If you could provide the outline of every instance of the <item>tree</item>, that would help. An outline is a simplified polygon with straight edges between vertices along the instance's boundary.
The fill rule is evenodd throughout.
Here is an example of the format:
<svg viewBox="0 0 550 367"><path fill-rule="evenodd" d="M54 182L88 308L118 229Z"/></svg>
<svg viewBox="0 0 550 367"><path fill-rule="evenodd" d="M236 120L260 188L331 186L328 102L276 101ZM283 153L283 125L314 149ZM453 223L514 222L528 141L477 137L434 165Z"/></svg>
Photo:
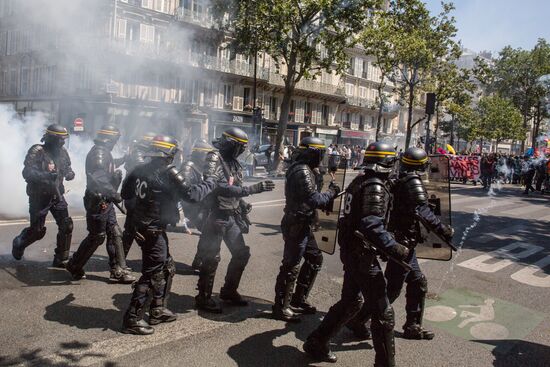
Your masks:
<svg viewBox="0 0 550 367"><path fill-rule="evenodd" d="M470 105L472 100L472 94L474 93L475 87L471 80L471 74L469 70L465 69L460 69L450 60L443 59L437 62L436 66L432 72L430 85L427 89L433 91L437 96L435 108L436 113L435 126L435 132L434 136L437 140L437 133L440 126L440 116L446 113L450 114L453 120L453 110L449 107L453 105L463 106ZM454 131L450 131L451 146L454 144Z"/></svg>
<svg viewBox="0 0 550 367"><path fill-rule="evenodd" d="M392 18L391 22L393 29L388 35L391 52L397 72L393 80L398 86L398 90L402 99L406 101L408 111L406 141L406 148L410 145L411 135L413 126L412 121L416 94L427 80L437 63L442 60L457 58L460 54L460 47L453 39L456 33L455 20L449 14L455 7L449 3L442 3L443 10L438 16L431 16L424 3L420 0L392 0L389 5L388 16Z"/></svg>
<svg viewBox="0 0 550 367"><path fill-rule="evenodd" d="M484 85L488 93L496 93L512 101L515 106L521 111L523 122L523 128L527 130L528 122L535 114L536 108L544 95L544 90L537 79L550 71L550 45L543 39L539 39L537 45L531 50L515 49L509 46L503 48L492 66L479 61L476 70L476 76ZM541 119L540 114L536 117L533 129L533 135L535 140ZM523 140L521 150L525 151L525 140Z"/></svg>
<svg viewBox="0 0 550 367"><path fill-rule="evenodd" d="M526 130L522 125L522 115L518 108L510 101L498 96L488 96L481 99L477 108L477 112L479 115L479 123L474 126L474 133L476 137L481 140L495 140L497 148L499 143L505 140L518 140L525 139Z"/></svg>
<svg viewBox="0 0 550 367"><path fill-rule="evenodd" d="M225 28L233 35L234 43L240 49L249 49L253 44L257 51L266 52L272 59L284 82L284 91L278 125L276 143L276 152L282 152L284 133L287 127L291 99L298 82L303 79L313 79L323 71L342 73L347 68L349 62L346 50L357 42L357 34L365 25L369 10L379 7L380 0L357 0L346 2L338 0L214 0L214 6L217 14L227 14L229 27ZM274 167L278 167L279 155L275 153Z"/></svg>
<svg viewBox="0 0 550 367"><path fill-rule="evenodd" d="M382 122L384 106L386 102L385 91L387 85L388 77L393 74L396 70L395 58L393 57L392 48L390 41L395 35L390 36L390 34L395 28L392 23L393 18L383 9L377 9L371 13L371 16L360 36L360 41L365 51L365 55L373 57L374 59L373 65L380 70L380 79L377 84L378 97L378 114L376 127L375 140L379 140Z"/></svg>
<svg viewBox="0 0 550 367"><path fill-rule="evenodd" d="M454 146L454 142L453 138L456 133L459 147L461 139L469 143L473 142L476 138L475 134L474 127L479 125L479 116L476 110L469 104L459 104L452 102L450 102L447 107L447 111L452 116L452 120L443 121L440 127L443 132L450 134L451 138L451 145Z"/></svg>

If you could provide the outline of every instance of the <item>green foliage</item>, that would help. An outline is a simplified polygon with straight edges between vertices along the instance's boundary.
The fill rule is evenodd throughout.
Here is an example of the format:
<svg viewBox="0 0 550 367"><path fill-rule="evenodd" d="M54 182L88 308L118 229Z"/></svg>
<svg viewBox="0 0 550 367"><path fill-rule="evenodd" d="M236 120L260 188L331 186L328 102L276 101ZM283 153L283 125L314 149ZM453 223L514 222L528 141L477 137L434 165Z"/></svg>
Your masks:
<svg viewBox="0 0 550 367"><path fill-rule="evenodd" d="M418 92L428 83L433 72L438 66L452 59L456 59L460 54L460 48L457 42L453 39L456 33L455 20L450 14L455 7L450 3L442 3L443 9L441 13L436 16L431 15L422 0L390 0L389 8L384 16L387 20L387 40L392 64L396 72L389 75L390 80L396 83L400 97L408 104L408 112L406 146L409 146L412 127L412 114Z"/></svg>
<svg viewBox="0 0 550 367"><path fill-rule="evenodd" d="M481 99L477 108L478 119L473 128L473 136L478 139L489 140L496 140L498 143L504 140L521 140L525 139L526 131L522 125L522 116L520 111L514 105L511 101L498 96L489 96Z"/></svg>
<svg viewBox="0 0 550 367"><path fill-rule="evenodd" d="M296 85L302 78L309 79L315 78L323 70L341 72L347 69L349 61L346 50L357 43L357 35L364 26L369 10L381 6L380 0L245 0L213 0L213 6L220 22L226 25L225 29L233 38L233 48L251 53L264 52L270 56L284 79L285 85L277 134L276 150L281 152L284 133L288 122L288 113L291 99ZM278 165L279 157L276 153L274 166ZM221 14L227 14L226 20Z"/></svg>

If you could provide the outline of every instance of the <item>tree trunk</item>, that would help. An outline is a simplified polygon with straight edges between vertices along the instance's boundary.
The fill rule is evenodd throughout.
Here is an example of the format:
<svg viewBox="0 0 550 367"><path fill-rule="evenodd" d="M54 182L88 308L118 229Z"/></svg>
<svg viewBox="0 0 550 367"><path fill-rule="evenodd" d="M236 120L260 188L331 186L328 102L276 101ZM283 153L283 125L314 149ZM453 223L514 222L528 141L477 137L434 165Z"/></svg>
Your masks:
<svg viewBox="0 0 550 367"><path fill-rule="evenodd" d="M409 149L411 137L412 133L411 129L412 130L411 126L412 120L413 107L414 99L414 86L410 85L409 86L409 92L408 109L407 128L405 145L405 149Z"/></svg>
<svg viewBox="0 0 550 367"><path fill-rule="evenodd" d="M524 108L523 115L523 126L525 130L527 127L528 115L527 110L528 109ZM524 153L525 151L525 139L522 139L521 144L521 153Z"/></svg>
<svg viewBox="0 0 550 367"><path fill-rule="evenodd" d="M537 140L539 133L540 123L542 119L541 108L541 103L540 101L537 105L537 109L533 128L532 141L532 146L534 149L537 145Z"/></svg>
<svg viewBox="0 0 550 367"><path fill-rule="evenodd" d="M382 98L383 92L383 83L380 83L378 86L379 97L380 101L379 105L377 121L375 139L375 141L379 141L382 122L383 109L384 105L384 98ZM384 77L385 76L382 76L382 81Z"/></svg>
<svg viewBox="0 0 550 367"><path fill-rule="evenodd" d="M455 122L454 115L451 115L451 120L450 125L451 123L450 136L450 144L454 149L454 124Z"/></svg>
<svg viewBox="0 0 550 367"><path fill-rule="evenodd" d="M435 117L434 136L434 146L433 148L435 153L438 145L437 137L439 126L439 102L436 101L435 109L435 113L436 119Z"/></svg>
<svg viewBox="0 0 550 367"><path fill-rule="evenodd" d="M277 167L279 166L280 160L280 156L284 150L283 141L288 123L288 118L290 106L290 102L293 94L295 85L292 83L285 83L285 89L281 106L281 112L278 123L276 141L274 149L274 158L271 169L272 171L276 171Z"/></svg>

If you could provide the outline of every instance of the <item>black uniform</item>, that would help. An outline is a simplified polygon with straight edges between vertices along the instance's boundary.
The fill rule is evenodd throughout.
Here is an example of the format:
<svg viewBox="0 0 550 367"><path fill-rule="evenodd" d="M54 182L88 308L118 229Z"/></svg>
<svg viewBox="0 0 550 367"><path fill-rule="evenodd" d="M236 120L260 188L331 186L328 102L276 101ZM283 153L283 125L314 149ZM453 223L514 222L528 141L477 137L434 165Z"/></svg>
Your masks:
<svg viewBox="0 0 550 367"><path fill-rule="evenodd" d="M153 157L151 161L136 168L125 180L122 190L122 197L126 200L135 199L135 208L132 218L135 229L145 240L137 240L142 250L142 275L135 285L130 305L125 315L123 333L149 334L153 332L147 323L143 321L143 311L150 291L152 295L149 323L154 325L163 322L169 322L176 319L176 315L166 308L166 304L175 270L175 264L169 252L167 235L165 230L168 225L175 225L179 220L179 210L177 204L179 200L194 202L202 201L212 190L216 185L214 179L209 179L197 185L190 185L176 168L169 165L171 161L161 157ZM161 147L169 145L173 148L177 147L173 138L160 136L153 139L151 145Z"/></svg>
<svg viewBox="0 0 550 367"><path fill-rule="evenodd" d="M63 268L69 256L73 227L73 222L68 213L68 206L63 195L65 191L63 183L64 178L69 181L76 177L71 167L71 162L67 151L63 146L63 141L68 135L66 129L58 125L51 125L47 129L43 139L44 145L37 144L32 146L27 153L22 174L27 184L27 193L29 201L30 226L24 229L13 241L13 248L12 253L15 259L20 260L23 255L25 248L44 237L46 232L45 222L48 211L52 214L58 227L58 231L53 266Z"/></svg>
<svg viewBox="0 0 550 367"><path fill-rule="evenodd" d="M241 278L250 256L250 248L245 244L243 233L248 233L249 225L246 216L249 207L241 198L253 194L274 189L272 181L264 181L248 187L243 186L243 177L242 168L236 158L245 150L248 138L245 132L237 128L232 128L223 133L222 137L213 144L221 151L207 154L204 177L216 177L219 187L209 196L207 204L210 210L203 227L200 242L204 241L204 248L198 283L198 289L199 293L196 298L196 307L210 312L221 312L221 308L211 298L212 289L216 271L220 258L221 241L224 240L231 253L232 257L228 267L224 285L221 290L220 299L242 306L247 304L237 291Z"/></svg>
<svg viewBox="0 0 550 367"><path fill-rule="evenodd" d="M134 143L125 162L124 166L128 176L130 174L138 167L150 160L145 155L149 147L149 140L145 136L142 140ZM131 198L133 199L124 200L124 206L126 210L126 216L122 238L125 257L126 257L130 249L136 235L132 219L136 198Z"/></svg>
<svg viewBox="0 0 550 367"><path fill-rule="evenodd" d="M111 268L111 277L125 283L133 282L135 278L131 277L127 272L122 240L122 231L117 223L115 209L113 203L118 203L122 201L117 191L122 179L122 172L114 169L124 163L124 158L118 159L113 159L111 151L119 137L118 129L108 126L99 130L98 137L86 158L86 168L87 186L84 198L88 235L81 243L79 247L67 264L67 269L76 280L85 276L83 268L99 246L107 239L107 250L109 257L109 264Z"/></svg>
<svg viewBox="0 0 550 367"><path fill-rule="evenodd" d="M311 333L304 345L304 350L314 357L335 362L337 357L329 351L329 340L361 309L364 298L372 315L372 325L373 343L376 354L375 359L375 366L395 366L394 356L395 352L393 331L394 323L394 312L386 293L386 283L375 252L366 248L360 240L352 233L358 229L374 246L398 257L404 257L407 249L398 244L386 229L386 225L391 199L387 178L389 172L380 172L375 165L369 165L364 174L355 178L346 190L344 205L344 215L339 222L339 232L340 256L344 266L344 279L341 300L331 307L318 328ZM367 149L366 158L369 150L377 150L395 156L393 149L386 144L374 142L380 146Z"/></svg>
<svg viewBox="0 0 550 367"><path fill-rule="evenodd" d="M327 192L321 193L317 190L316 177L313 171L319 164L325 150L323 140L316 138L308 137L301 140L299 148L301 152L297 157L297 161L290 166L286 173L285 193L286 201L281 227L284 241L284 250L282 262L275 286L275 300L273 308L273 316L284 321L298 321L296 313L315 313L316 309L306 301L323 261L323 257L312 232L312 225L315 219L315 213L318 208L323 209L329 205L339 189L331 187ZM300 266L303 257L304 263Z"/></svg>
<svg viewBox="0 0 550 367"><path fill-rule="evenodd" d="M192 185L198 184L203 181L203 171L207 154L215 149L207 143L202 141L198 141L193 146L190 160L183 162L181 169L182 176ZM201 231L208 213L208 208L202 203L194 203L183 201L181 203L183 211L191 226ZM205 237L200 237L196 253L192 263L192 267L196 272L200 272L200 268L203 249L205 248Z"/></svg>

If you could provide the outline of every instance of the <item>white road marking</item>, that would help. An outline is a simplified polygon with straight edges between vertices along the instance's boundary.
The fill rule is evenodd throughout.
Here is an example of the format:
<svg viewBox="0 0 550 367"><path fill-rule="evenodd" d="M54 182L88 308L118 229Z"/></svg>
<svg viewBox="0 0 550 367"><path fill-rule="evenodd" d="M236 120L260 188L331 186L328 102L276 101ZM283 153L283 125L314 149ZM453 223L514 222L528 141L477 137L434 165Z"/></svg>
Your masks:
<svg viewBox="0 0 550 367"><path fill-rule="evenodd" d="M538 272L541 272L544 268L550 266L550 254L531 265L529 265L523 269L511 275L511 278L521 283L533 286L539 287L550 288L550 274L546 275L534 275Z"/></svg>
<svg viewBox="0 0 550 367"><path fill-rule="evenodd" d="M9 226L26 225L30 224L30 220L23 220L19 219L19 220L4 221L0 221L0 227L5 226ZM82 221L86 220L86 216L72 216L73 222L76 221ZM55 223L55 220L46 220L45 223L48 224ZM117 218L121 218L126 216L123 214L117 214Z"/></svg>
<svg viewBox="0 0 550 367"><path fill-rule="evenodd" d="M478 256L458 264L459 266L486 273L493 273L503 269L513 264L515 260L523 259L543 250L543 247L522 242L516 242L491 252ZM502 259L499 261L491 263L487 263L488 260L493 260L496 259ZM512 253L512 250L523 249L522 251Z"/></svg>
<svg viewBox="0 0 550 367"><path fill-rule="evenodd" d="M256 202L251 202L249 203L253 205L264 204L275 203L279 202L283 202L286 200L284 199L279 199L275 200L262 201Z"/></svg>

